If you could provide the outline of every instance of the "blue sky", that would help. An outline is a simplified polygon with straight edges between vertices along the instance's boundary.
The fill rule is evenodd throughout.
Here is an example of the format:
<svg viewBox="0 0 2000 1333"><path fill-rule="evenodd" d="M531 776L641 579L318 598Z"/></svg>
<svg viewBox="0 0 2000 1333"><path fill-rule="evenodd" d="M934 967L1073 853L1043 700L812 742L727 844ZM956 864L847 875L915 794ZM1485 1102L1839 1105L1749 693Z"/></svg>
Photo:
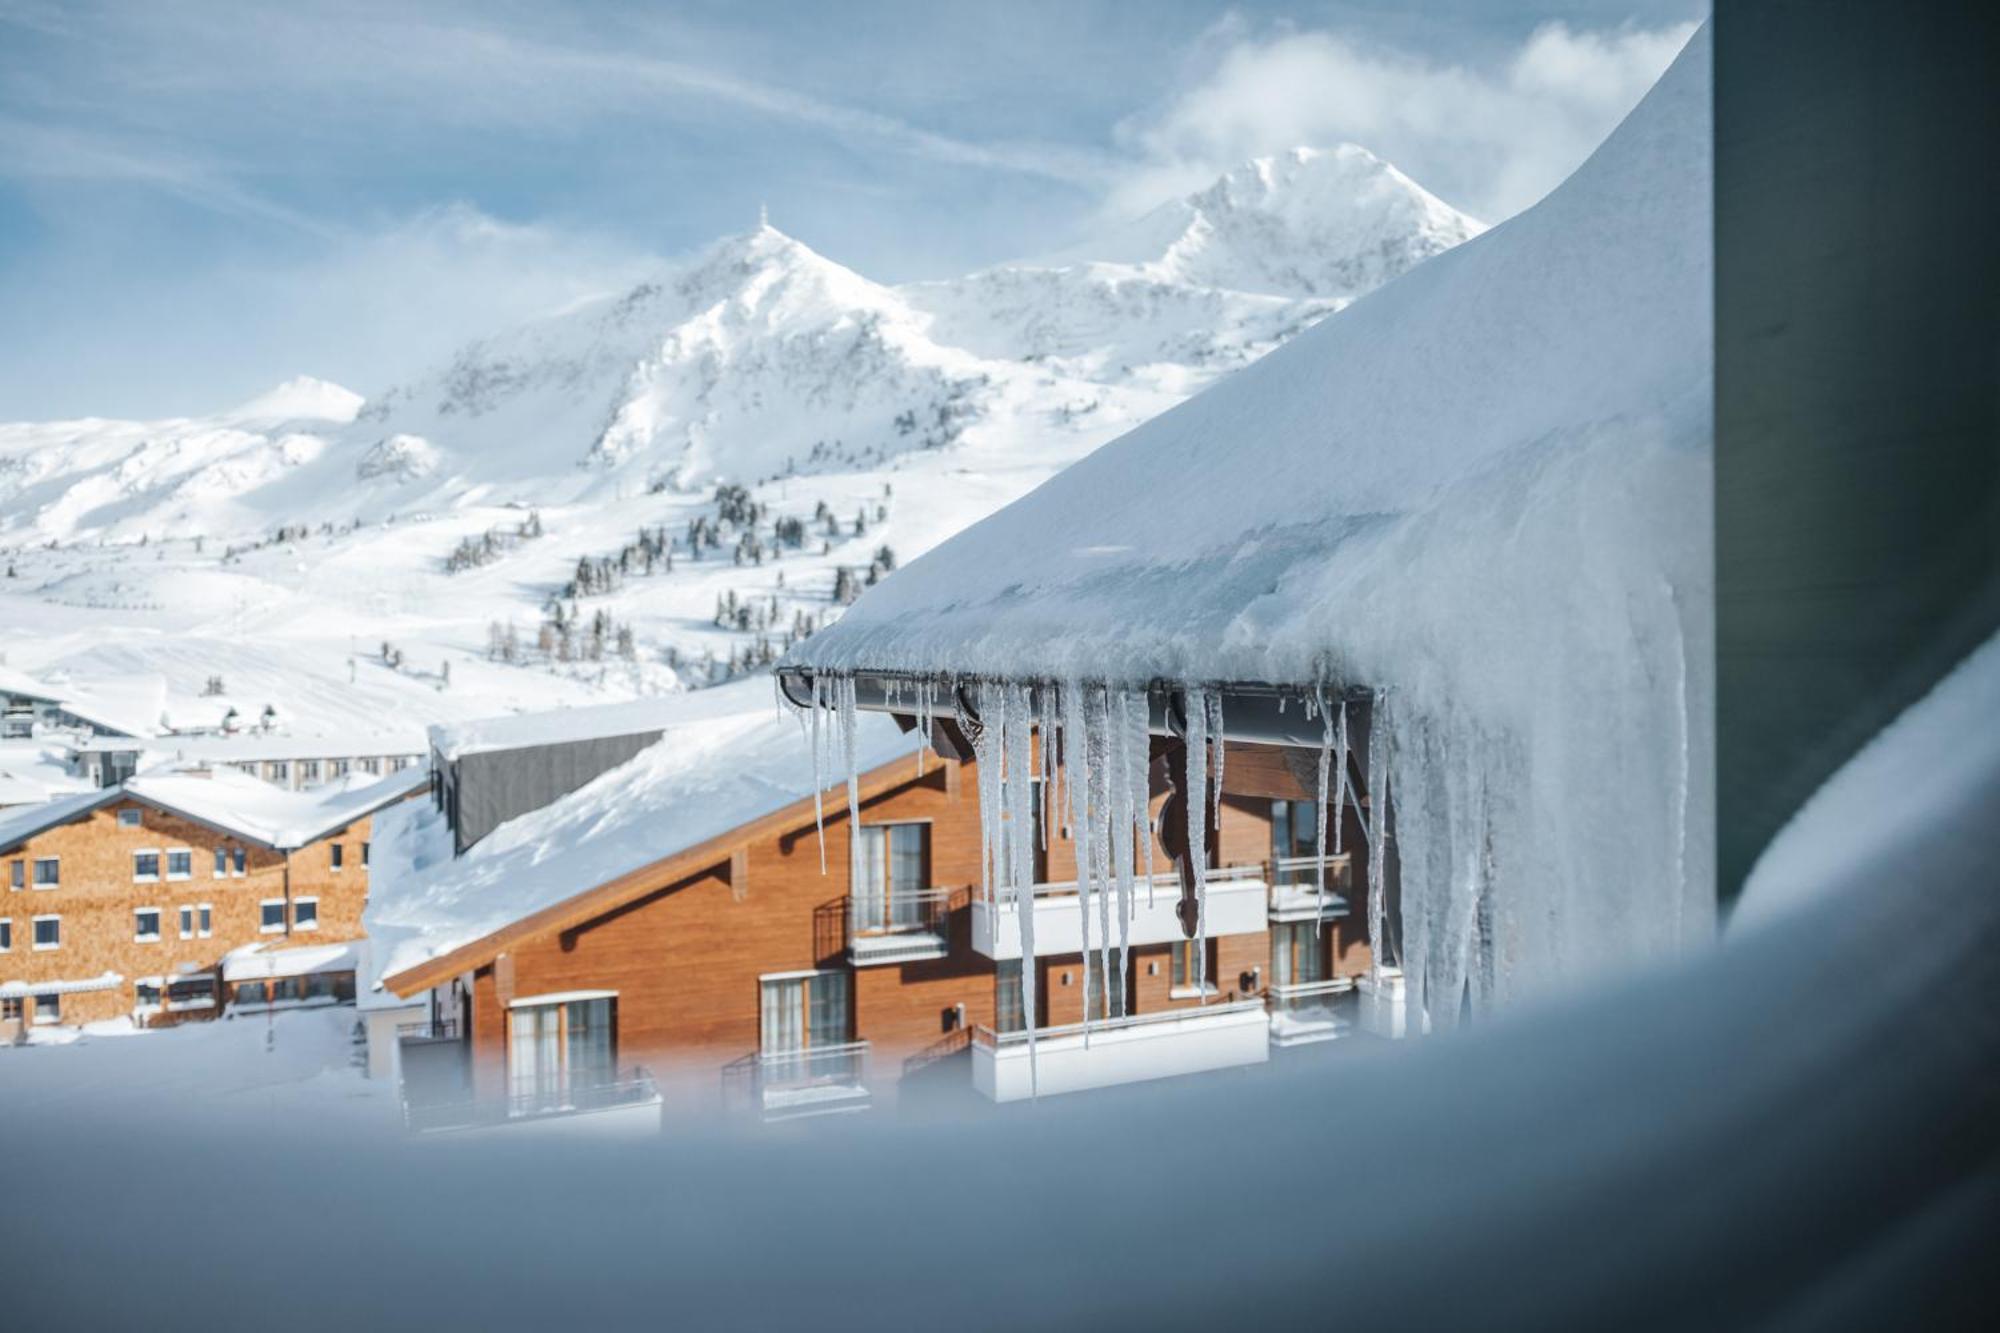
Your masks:
<svg viewBox="0 0 2000 1333"><path fill-rule="evenodd" d="M1190 1L803 4L225 3L123 4L0 0L0 420L87 415L150 416L218 410L292 374L311 373L374 392L446 355L457 342L630 279L754 221L761 203L779 227L882 282L939 276L1062 245L1262 152L1347 138L1378 151L1450 201L1492 221L1526 206L1569 171L1643 91L1706 8L1699 0L1414 0L1410 3L1215 4Z"/></svg>

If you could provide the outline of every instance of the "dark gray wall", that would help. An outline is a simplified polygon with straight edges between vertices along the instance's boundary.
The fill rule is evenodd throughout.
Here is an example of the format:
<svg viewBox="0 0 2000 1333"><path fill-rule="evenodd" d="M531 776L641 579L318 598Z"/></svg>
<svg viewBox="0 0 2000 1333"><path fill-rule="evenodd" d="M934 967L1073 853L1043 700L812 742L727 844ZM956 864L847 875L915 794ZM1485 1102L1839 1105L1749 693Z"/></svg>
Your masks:
<svg viewBox="0 0 2000 1333"><path fill-rule="evenodd" d="M661 737L661 730L633 734L470 754L453 761L447 787L456 797L447 803L457 851L461 853L506 821L546 806L629 760Z"/></svg>
<svg viewBox="0 0 2000 1333"><path fill-rule="evenodd" d="M1716 461L1719 893L1727 905L1771 836L1838 765L2000 625L2000 233L2000 71L1996 57L1997 5L1931 0L1722 0L1715 15L1717 456Z"/></svg>

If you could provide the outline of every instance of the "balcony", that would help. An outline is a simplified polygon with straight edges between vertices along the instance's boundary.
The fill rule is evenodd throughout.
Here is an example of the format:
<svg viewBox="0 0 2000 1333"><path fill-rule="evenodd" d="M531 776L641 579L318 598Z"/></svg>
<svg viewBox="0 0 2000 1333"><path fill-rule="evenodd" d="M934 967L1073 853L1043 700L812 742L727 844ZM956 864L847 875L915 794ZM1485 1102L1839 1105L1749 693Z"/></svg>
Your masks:
<svg viewBox="0 0 2000 1333"><path fill-rule="evenodd" d="M1268 1060L1269 1028L1263 1000L1254 999L1131 1016L1092 1024L1087 1033L1081 1024L1038 1029L1031 1077L1027 1032L996 1033L984 1026L974 1030L972 1046L974 1088L994 1101L1005 1102L1188 1074L1264 1063Z"/></svg>
<svg viewBox="0 0 2000 1333"><path fill-rule="evenodd" d="M756 1052L734 1061L723 1069L725 1102L737 1108L753 1110L768 1122L866 1110L871 1101L868 1080L870 1042L859 1041L784 1052Z"/></svg>
<svg viewBox="0 0 2000 1333"><path fill-rule="evenodd" d="M637 1067L620 1072L616 1078L590 1082L578 1081L502 1097L436 1100L416 1096L406 1080L403 1110L406 1124L412 1131L468 1130L636 1108L658 1108L661 1099L649 1071Z"/></svg>
<svg viewBox="0 0 2000 1333"><path fill-rule="evenodd" d="M1209 937L1258 932L1266 928L1267 890L1260 866L1241 866L1207 872L1206 932ZM1033 894L1036 953L1045 957L1081 953L1083 946L1076 882L1035 884ZM1173 942L1185 937L1174 911L1180 895L1179 878L1171 873L1136 877L1128 943L1136 946ZM997 960L1021 958L1019 904L1011 900L996 904L979 897L972 904L972 941L975 951ZM1117 939L1116 902L1111 913L1113 938ZM1092 904L1092 930L1094 939L1099 918Z"/></svg>
<svg viewBox="0 0 2000 1333"><path fill-rule="evenodd" d="M1353 1030L1355 1022L1353 1007L1355 985L1351 978L1342 977L1323 981L1269 987L1266 996L1271 1044L1282 1048L1332 1040Z"/></svg>
<svg viewBox="0 0 2000 1333"><path fill-rule="evenodd" d="M1342 919L1350 915L1351 858L1345 853L1326 857L1324 903L1319 892L1318 858L1309 856L1280 858L1271 864L1268 919L1275 922Z"/></svg>
<svg viewBox="0 0 2000 1333"><path fill-rule="evenodd" d="M952 894L951 890L931 890L870 898L847 897L844 901L845 935L848 960L855 966L898 964L941 958L949 953L949 921Z"/></svg>

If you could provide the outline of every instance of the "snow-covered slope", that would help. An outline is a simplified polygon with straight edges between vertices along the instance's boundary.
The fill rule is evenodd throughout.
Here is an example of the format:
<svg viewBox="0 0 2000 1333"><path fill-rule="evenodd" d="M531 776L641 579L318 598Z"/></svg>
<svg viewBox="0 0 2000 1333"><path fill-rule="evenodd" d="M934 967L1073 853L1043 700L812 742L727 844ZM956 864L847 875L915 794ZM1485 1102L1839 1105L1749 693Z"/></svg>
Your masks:
<svg viewBox="0 0 2000 1333"><path fill-rule="evenodd" d="M104 673L158 672L176 700L219 697L207 678L224 676L227 699L256 713L268 702L306 729L461 719L507 708L627 696L728 675L725 659L835 615L836 581L906 560L1322 318L1368 286L1478 230L1383 164L1345 148L1257 162L1097 243L1095 255L1002 266L957 280L894 288L871 281L768 226L724 240L639 286L479 340L369 399L302 377L214 417L156 422L87 421L0 425L0 611L24 632L9 644L14 664L86 684ZM580 559L618 558L643 528L674 544L673 564L570 595ZM611 617L597 636L631 651L567 650L541 636L558 594L582 620ZM755 519L723 514L714 489L723 481L747 486ZM534 649L496 662L488 650L508 625ZM686 538L697 520L725 538L694 553Z"/></svg>

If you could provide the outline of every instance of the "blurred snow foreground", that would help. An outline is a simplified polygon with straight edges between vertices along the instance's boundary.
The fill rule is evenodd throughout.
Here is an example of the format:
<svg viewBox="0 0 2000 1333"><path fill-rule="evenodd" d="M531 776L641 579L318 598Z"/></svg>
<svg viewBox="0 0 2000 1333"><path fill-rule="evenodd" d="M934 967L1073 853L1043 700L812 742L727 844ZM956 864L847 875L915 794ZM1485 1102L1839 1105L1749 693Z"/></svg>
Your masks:
<svg viewBox="0 0 2000 1333"><path fill-rule="evenodd" d="M1714 934L1712 549L1713 339L1709 39L1704 31L1591 159L1537 207L1422 264L1214 387L1103 448L902 570L781 663L837 702L855 676L905 682L918 712L974 697L996 756L1010 753L1010 731L1064 724L1070 753L1117 757L1150 686L1175 687L1189 702L1188 791L1204 788L1192 727L1227 734L1216 687L1277 686L1301 709L1360 690L1373 694L1369 782L1394 810L1400 900L1384 941L1379 894L1371 894L1371 944L1401 961L1410 999L1440 1025L1592 972L1669 956Z"/></svg>
<svg viewBox="0 0 2000 1333"><path fill-rule="evenodd" d="M872 1324L1007 1327L1229 1322L1232 1327L1315 1326L1337 1307L1342 1323L1495 1328L1918 1324L1989 1285L1980 1228L2000 1203L2000 1050L1991 1003L2000 957L2000 727L2000 641L1996 639L1853 761L1780 839L1745 894L1746 926L1700 956L1549 1006L1524 1006L1470 1033L1243 1075L1046 1102L980 1123L852 1120L789 1136L686 1124L647 1142L365 1137L353 1119L311 1123L205 1105L199 1118L108 1088L36 1126L37 1151L14 1160L0 1229L24 1326L214 1327L277 1308L299 1326L611 1327L674 1316L705 1328ZM248 1216L308 1216L313 1245L342 1255L341 1276L300 1299L296 1263L190 1263L183 1247L160 1243L162 1206L185 1235L238 1235L245 1260L270 1239L240 1231ZM121 1281L100 1280L104 1255L117 1254ZM0 1106L20 1106L0 1062Z"/></svg>

